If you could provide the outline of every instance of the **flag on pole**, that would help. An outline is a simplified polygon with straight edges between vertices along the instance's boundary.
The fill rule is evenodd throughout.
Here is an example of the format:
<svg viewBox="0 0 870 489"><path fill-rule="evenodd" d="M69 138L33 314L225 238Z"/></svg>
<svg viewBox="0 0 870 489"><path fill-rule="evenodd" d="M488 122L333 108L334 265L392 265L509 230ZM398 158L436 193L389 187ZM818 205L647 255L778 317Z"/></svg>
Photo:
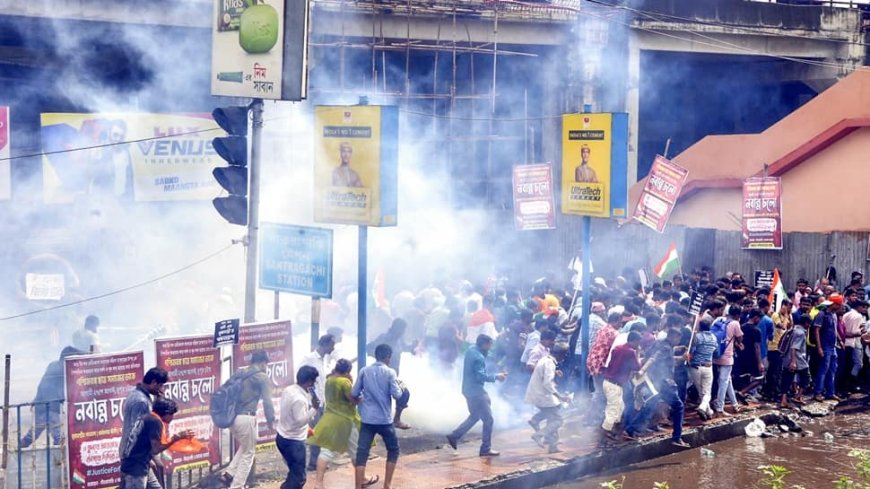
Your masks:
<svg viewBox="0 0 870 489"><path fill-rule="evenodd" d="M671 276L679 272L681 266L675 243L672 243L669 248L664 258L655 266L654 271L655 275L660 279Z"/></svg>
<svg viewBox="0 0 870 489"><path fill-rule="evenodd" d="M379 268L375 275L372 291L372 295L377 308L385 308L388 304L386 298L385 283L384 272L382 268Z"/></svg>
<svg viewBox="0 0 870 489"><path fill-rule="evenodd" d="M778 311L783 301L787 296L786 292L781 281L778 270L775 267L769 301L775 307L774 311Z"/></svg>

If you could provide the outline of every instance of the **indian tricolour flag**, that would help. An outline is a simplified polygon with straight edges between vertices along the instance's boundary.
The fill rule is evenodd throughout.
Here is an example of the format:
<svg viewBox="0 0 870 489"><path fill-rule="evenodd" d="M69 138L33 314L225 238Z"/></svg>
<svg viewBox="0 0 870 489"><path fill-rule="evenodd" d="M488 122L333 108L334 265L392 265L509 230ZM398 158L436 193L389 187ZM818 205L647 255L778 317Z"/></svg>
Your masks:
<svg viewBox="0 0 870 489"><path fill-rule="evenodd" d="M774 305L775 311L779 311L782 302L787 296L779 274L778 269L774 269L773 280L769 300L769 302Z"/></svg>
<svg viewBox="0 0 870 489"><path fill-rule="evenodd" d="M86 481L84 476L79 470L75 469L73 470L72 479L73 483L77 484L78 485L84 485Z"/></svg>
<svg viewBox="0 0 870 489"><path fill-rule="evenodd" d="M670 277L679 272L681 267L676 247L676 245L672 243L669 248L665 256L654 268L654 272L657 277L661 279L665 277Z"/></svg>

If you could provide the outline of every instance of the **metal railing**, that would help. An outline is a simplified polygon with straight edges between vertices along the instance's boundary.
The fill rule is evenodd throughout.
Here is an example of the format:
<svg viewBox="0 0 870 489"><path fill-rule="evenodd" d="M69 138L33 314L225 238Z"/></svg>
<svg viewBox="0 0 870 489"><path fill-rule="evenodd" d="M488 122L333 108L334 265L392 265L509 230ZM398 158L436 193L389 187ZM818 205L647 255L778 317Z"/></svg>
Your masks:
<svg viewBox="0 0 870 489"><path fill-rule="evenodd" d="M14 404L0 408L4 410L4 420L8 420L8 424L4 427L4 438L3 471L5 475L4 489L34 489L57 488L64 486L65 448L66 438L61 411L63 400Z"/></svg>

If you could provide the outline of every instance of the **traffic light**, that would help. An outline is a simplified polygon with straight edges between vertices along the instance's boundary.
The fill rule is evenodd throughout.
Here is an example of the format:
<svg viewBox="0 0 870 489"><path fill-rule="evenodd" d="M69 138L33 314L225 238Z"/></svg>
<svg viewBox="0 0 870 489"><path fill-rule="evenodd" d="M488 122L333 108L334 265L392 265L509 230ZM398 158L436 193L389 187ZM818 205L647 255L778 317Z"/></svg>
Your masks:
<svg viewBox="0 0 870 489"><path fill-rule="evenodd" d="M227 136L214 138L212 142L213 147L219 156L226 161L229 166L215 168L212 173L219 185L227 191L229 196L213 198L213 205L220 215L230 223L240 225L247 225L248 219L248 151L247 144L248 106L216 108L211 114L218 125L227 132Z"/></svg>

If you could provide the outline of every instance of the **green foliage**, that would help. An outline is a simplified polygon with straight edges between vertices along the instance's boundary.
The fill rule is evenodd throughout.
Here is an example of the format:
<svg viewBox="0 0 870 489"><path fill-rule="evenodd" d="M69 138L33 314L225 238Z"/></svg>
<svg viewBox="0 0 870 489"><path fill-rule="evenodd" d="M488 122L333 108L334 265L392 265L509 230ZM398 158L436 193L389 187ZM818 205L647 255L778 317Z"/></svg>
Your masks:
<svg viewBox="0 0 870 489"><path fill-rule="evenodd" d="M623 489L623 486L625 479L624 475L620 481L614 480L606 482L600 484L601 487L605 489Z"/></svg>
<svg viewBox="0 0 870 489"><path fill-rule="evenodd" d="M792 472L780 465L764 465L757 468L764 474L764 478L759 481L759 484L763 487L767 487L773 489L786 489L784 478Z"/></svg>
<svg viewBox="0 0 870 489"><path fill-rule="evenodd" d="M670 489L669 483L665 482L655 482L653 488L654 489Z"/></svg>

